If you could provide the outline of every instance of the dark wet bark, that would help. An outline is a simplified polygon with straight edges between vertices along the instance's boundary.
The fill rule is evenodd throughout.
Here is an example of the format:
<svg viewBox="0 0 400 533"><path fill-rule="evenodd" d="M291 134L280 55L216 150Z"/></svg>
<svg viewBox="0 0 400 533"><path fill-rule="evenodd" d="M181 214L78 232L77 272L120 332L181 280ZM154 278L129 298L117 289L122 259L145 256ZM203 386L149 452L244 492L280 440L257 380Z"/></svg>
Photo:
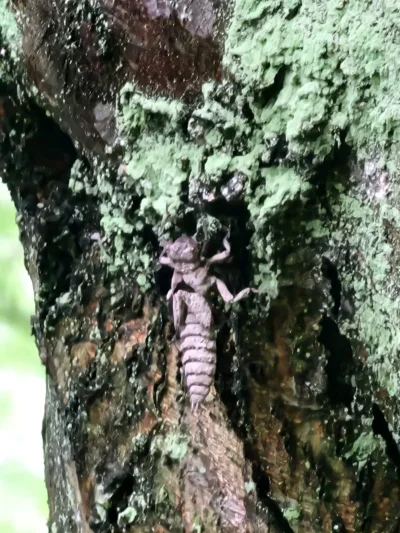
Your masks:
<svg viewBox="0 0 400 533"><path fill-rule="evenodd" d="M177 2L177 9L172 8L172 2L168 0L144 0L132 2L126 0L89 2L58 2L46 1L26 3L16 0L15 4L23 11L23 46L26 56L28 73L43 95L47 97L52 108L73 139L79 141L83 147L102 153L105 145L115 134L115 125L113 119L113 95L129 80L150 93L167 95L192 100L199 95L202 83L211 79L220 80L222 73L221 59L223 44L223 34L229 15L230 6L228 0L209 0L200 3L183 1Z"/></svg>

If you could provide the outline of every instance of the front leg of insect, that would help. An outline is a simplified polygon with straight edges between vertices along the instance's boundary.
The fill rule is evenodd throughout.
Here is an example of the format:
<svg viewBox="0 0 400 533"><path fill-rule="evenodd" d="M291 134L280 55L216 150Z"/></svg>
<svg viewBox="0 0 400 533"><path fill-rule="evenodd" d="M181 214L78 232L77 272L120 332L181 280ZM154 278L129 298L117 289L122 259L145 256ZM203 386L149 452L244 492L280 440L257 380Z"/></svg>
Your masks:
<svg viewBox="0 0 400 533"><path fill-rule="evenodd" d="M175 331L175 340L180 338L181 331L184 326L185 321L187 313L187 309L185 299L185 291L178 291L172 295L173 300L173 319Z"/></svg>
<svg viewBox="0 0 400 533"><path fill-rule="evenodd" d="M178 285L182 280L182 274L181 274L175 270L174 271L171 283L171 288L168 292L166 297L168 301L169 301L175 292Z"/></svg>
<svg viewBox="0 0 400 533"><path fill-rule="evenodd" d="M228 240L228 236L226 236L223 241L223 243L225 250L213 256L207 260L207 265L212 265L210 264L226 261L230 256L231 249L230 244Z"/></svg>
<svg viewBox="0 0 400 533"><path fill-rule="evenodd" d="M172 267L173 269L173 263L169 257L161 255L159 259L160 264Z"/></svg>

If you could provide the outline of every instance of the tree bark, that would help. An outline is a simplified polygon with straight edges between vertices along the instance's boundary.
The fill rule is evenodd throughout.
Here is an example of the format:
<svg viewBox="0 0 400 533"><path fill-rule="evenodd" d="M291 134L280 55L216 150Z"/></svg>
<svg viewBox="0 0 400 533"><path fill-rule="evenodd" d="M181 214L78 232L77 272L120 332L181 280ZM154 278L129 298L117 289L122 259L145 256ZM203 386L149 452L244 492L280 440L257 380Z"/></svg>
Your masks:
<svg viewBox="0 0 400 533"><path fill-rule="evenodd" d="M47 393L43 432L46 483L49 497L49 532L59 532L285 532L399 533L399 356L397 291L399 254L397 85L391 72L400 57L392 29L400 27L400 9L389 1L394 22L389 22L384 8L362 1L344 4L329 0L323 6L312 2L224 0L54 2L13 0L23 45L1 26L0 169L15 201L26 264L34 285L37 312L31 324L47 374ZM216 251L228 229L231 233L233 261L218 271L235 293L245 286L257 286L260 293L228 309L213 295L211 299L217 323L217 371L215 386L198 413L192 413L179 372L180 357L172 342L173 330L165 298L172 273L158 265L159 240L189 234L204 242L207 256Z"/></svg>

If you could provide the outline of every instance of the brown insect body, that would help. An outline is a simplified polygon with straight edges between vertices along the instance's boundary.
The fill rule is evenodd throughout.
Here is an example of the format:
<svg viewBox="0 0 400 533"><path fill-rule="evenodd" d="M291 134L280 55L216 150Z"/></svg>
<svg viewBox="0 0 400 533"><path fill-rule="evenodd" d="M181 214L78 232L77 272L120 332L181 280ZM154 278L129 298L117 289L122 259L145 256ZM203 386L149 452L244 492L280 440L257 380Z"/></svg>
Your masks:
<svg viewBox="0 0 400 533"><path fill-rule="evenodd" d="M247 296L252 289L246 288L234 297L223 282L218 278L209 275L209 268L212 263L226 261L230 255L230 246L226 238L223 242L226 249L207 260L201 257L199 244L193 239L185 235L172 242L166 243L160 258L160 263L172 267L174 271L170 290L166 296L169 301L172 297L174 325L176 333L176 344L182 355L182 361L183 371L192 409L196 410L205 399L209 392L214 379L216 364L216 343L213 328L213 320L211 308L205 297L209 289L215 284L225 302L233 303ZM177 288L182 282L188 290Z"/></svg>

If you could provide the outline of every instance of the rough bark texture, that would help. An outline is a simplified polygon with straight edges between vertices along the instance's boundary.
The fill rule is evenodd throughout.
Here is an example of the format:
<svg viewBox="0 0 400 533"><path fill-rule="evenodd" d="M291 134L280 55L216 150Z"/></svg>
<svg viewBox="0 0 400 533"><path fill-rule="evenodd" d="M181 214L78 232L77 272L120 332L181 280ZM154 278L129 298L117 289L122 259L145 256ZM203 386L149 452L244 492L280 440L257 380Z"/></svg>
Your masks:
<svg viewBox="0 0 400 533"><path fill-rule="evenodd" d="M43 432L49 505L49 532L292 532L395 533L400 531L399 371L398 298L399 232L399 136L398 93L400 12L396 2L340 1L202 0L80 1L15 0L13 8L22 34L23 49L8 6L1 2L0 47L0 170L14 197L27 266L35 287L36 315L32 323L41 357L47 368L47 397ZM218 272L235 292L248 285L257 286L262 293L228 310L215 298L213 302L218 327L216 383L204 406L194 416L180 383L178 355L171 342L173 331L165 299L171 275L157 264L160 239L192 234L209 242L207 254L215 252L230 226L234 261Z"/></svg>

